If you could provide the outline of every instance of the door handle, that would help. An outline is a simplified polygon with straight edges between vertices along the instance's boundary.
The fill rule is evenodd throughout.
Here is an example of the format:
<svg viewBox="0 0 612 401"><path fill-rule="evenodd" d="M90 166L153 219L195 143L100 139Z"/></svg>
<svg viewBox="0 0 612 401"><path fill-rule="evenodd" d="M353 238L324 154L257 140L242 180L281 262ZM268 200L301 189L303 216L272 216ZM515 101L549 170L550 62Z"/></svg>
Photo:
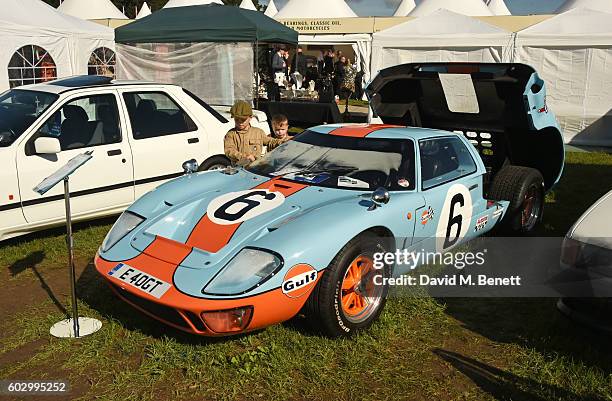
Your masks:
<svg viewBox="0 0 612 401"><path fill-rule="evenodd" d="M188 140L188 144L192 144L197 143L199 142L199 138L189 138Z"/></svg>
<svg viewBox="0 0 612 401"><path fill-rule="evenodd" d="M107 153L108 156L115 156L123 154L121 153L123 152L119 149L114 149L116 150L109 150Z"/></svg>
<svg viewBox="0 0 612 401"><path fill-rule="evenodd" d="M475 184L469 187L469 189L470 191L474 190L478 188L478 184Z"/></svg>

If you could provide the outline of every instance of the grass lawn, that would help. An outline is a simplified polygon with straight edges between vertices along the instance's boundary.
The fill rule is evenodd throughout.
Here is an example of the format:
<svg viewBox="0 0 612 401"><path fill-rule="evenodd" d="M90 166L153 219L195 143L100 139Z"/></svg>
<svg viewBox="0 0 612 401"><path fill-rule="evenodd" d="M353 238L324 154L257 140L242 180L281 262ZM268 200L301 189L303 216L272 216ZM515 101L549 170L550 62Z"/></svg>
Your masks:
<svg viewBox="0 0 612 401"><path fill-rule="evenodd" d="M218 340L195 337L168 328L138 313L115 298L93 269L91 261L113 219L78 225L75 235L81 314L103 320L102 331L78 341L57 340L48 335L49 326L66 316L62 306L69 304L63 229L52 230L9 241L0 246L0 314L0 379L69 379L71 386L71 398L113 400L399 400L612 400L612 343L607 336L577 326L556 312L554 299L436 299L425 297L390 299L379 321L372 328L349 339L332 340L315 335L298 319L248 335ZM562 236L581 213L612 186L612 156L601 153L569 153L564 178L548 196L544 222L539 235Z"/></svg>

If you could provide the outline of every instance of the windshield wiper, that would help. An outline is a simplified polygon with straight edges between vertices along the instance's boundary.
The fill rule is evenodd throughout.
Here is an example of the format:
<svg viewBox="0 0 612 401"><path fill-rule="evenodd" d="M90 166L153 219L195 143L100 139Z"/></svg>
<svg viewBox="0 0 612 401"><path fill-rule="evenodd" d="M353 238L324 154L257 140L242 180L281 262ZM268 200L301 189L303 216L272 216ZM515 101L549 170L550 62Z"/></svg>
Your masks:
<svg viewBox="0 0 612 401"><path fill-rule="evenodd" d="M326 173L351 172L358 170L358 167L330 167L330 168L314 170L309 169L305 169L287 172L282 174L277 175L271 174L276 178L281 178L291 174L297 175L316 174Z"/></svg>

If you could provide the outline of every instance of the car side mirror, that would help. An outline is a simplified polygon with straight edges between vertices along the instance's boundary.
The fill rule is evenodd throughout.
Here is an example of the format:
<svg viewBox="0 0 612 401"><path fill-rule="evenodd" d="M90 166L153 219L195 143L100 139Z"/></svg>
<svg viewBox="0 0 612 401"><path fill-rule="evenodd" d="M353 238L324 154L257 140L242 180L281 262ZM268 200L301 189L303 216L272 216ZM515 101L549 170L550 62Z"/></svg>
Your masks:
<svg viewBox="0 0 612 401"><path fill-rule="evenodd" d="M35 140L34 144L35 154L57 154L61 152L61 145L59 139L50 137L40 137Z"/></svg>
<svg viewBox="0 0 612 401"><path fill-rule="evenodd" d="M182 165L182 167L186 175L187 174L191 174L197 172L199 167L198 162L194 159L193 159L185 161Z"/></svg>
<svg viewBox="0 0 612 401"><path fill-rule="evenodd" d="M390 198L390 196L389 192L386 188L382 187L378 187L372 194L371 199L373 203L372 204L368 210L374 210L378 207L389 202Z"/></svg>

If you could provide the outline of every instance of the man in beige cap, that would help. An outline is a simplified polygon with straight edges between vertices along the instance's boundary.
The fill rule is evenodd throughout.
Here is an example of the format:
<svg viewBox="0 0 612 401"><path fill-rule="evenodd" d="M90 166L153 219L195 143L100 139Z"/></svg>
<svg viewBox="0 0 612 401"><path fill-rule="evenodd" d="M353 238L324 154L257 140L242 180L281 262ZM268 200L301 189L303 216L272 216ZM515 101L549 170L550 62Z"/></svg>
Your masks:
<svg viewBox="0 0 612 401"><path fill-rule="evenodd" d="M224 147L226 156L234 163L245 164L254 161L262 155L263 146L277 146L289 139L276 139L269 136L262 130L251 126L250 122L253 114L251 104L245 101L237 100L230 111L231 115L235 122L235 128L231 129L226 135L224 139Z"/></svg>

